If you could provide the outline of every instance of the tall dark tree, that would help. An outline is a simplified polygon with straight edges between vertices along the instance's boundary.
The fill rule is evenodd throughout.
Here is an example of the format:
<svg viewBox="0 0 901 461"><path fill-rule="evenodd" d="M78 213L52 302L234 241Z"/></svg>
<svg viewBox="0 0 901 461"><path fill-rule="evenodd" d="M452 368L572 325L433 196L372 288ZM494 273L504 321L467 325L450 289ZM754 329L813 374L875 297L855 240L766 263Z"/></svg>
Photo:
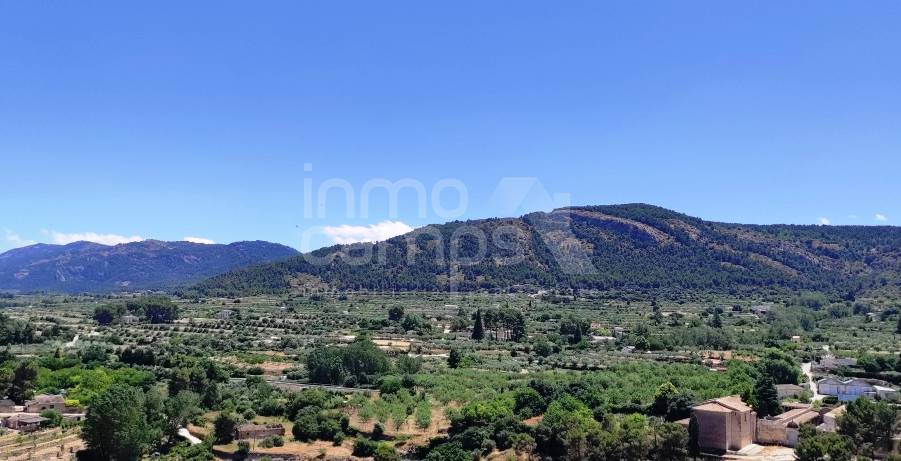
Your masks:
<svg viewBox="0 0 901 461"><path fill-rule="evenodd" d="M483 321L481 309L478 309L474 315L473 319L474 323L471 337L475 340L480 341L484 338L484 328L485 326Z"/></svg>
<svg viewBox="0 0 901 461"><path fill-rule="evenodd" d="M768 376L761 376L757 381L755 385L756 408L754 409L759 417L763 417L776 415L781 412L781 408L775 384L772 378Z"/></svg>
<svg viewBox="0 0 901 461"><path fill-rule="evenodd" d="M714 312L712 319L710 323L710 326L717 329L722 328L722 321L719 309L715 309Z"/></svg>
<svg viewBox="0 0 901 461"><path fill-rule="evenodd" d="M12 372L8 390L7 389L8 398L19 404L21 404L30 397L38 375L38 367L31 361L23 361L18 363Z"/></svg>
<svg viewBox="0 0 901 461"><path fill-rule="evenodd" d="M448 368L458 368L462 360L462 354L459 349L454 348L450 350L448 358Z"/></svg>

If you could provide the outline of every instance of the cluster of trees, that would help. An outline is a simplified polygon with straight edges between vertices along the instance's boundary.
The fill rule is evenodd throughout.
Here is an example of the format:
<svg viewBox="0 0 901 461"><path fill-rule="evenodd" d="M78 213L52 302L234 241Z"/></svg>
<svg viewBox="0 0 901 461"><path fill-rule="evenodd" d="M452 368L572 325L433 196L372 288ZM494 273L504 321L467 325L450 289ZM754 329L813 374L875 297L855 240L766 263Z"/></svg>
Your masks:
<svg viewBox="0 0 901 461"><path fill-rule="evenodd" d="M122 303L118 303L108 304L96 307L93 314L93 319L102 325L107 325L119 320L122 316L129 314L144 318L151 323L169 323L178 319L179 311L178 306L167 296L144 296L130 299Z"/></svg>
<svg viewBox="0 0 901 461"><path fill-rule="evenodd" d="M861 398L847 404L845 413L838 418L837 423L838 429L837 433L820 432L810 425L802 427L799 436L799 442L796 448L796 454L799 461L850 461L857 456L871 459L880 453L888 453L891 449L894 432L899 420L899 410L886 402L877 402L867 399Z"/></svg>
<svg viewBox="0 0 901 461"><path fill-rule="evenodd" d="M0 312L0 345L5 346L19 344L28 344L39 343L52 338L61 337L69 332L53 319L48 319L50 325L44 328L40 328L29 321L14 319Z"/></svg>
<svg viewBox="0 0 901 461"><path fill-rule="evenodd" d="M521 311L507 307L496 309L478 309L473 315L473 320L472 339L480 341L488 335L488 337L495 340L522 341L526 335L526 320L525 316Z"/></svg>
<svg viewBox="0 0 901 461"><path fill-rule="evenodd" d="M306 363L309 379L313 382L319 383L351 386L362 385L369 385L377 383L380 377L390 371L391 363L386 354L375 346L369 338L360 337L346 347L332 346L320 346L315 348L307 354Z"/></svg>
<svg viewBox="0 0 901 461"><path fill-rule="evenodd" d="M451 413L451 426L448 439L429 447L425 460L471 460L474 453L486 454L495 449L513 449L519 453L536 454L555 459L603 460L608 459L632 460L655 459L682 460L688 457L688 432L680 425L637 413L625 414L609 413L600 408L592 410L586 402L574 395L539 381L534 381L527 386L503 393L491 400L472 402ZM543 418L536 428L522 423L522 419L543 413Z"/></svg>
<svg viewBox="0 0 901 461"><path fill-rule="evenodd" d="M177 444L177 430L200 413L200 397L190 391L183 391L174 396L168 396L164 387L155 386L146 391L139 387L117 384L110 387L93 400L87 412L81 434L88 448L78 455L81 460L107 460L128 461L137 460L159 447L173 446ZM211 459L208 447L204 447L201 456L186 459Z"/></svg>

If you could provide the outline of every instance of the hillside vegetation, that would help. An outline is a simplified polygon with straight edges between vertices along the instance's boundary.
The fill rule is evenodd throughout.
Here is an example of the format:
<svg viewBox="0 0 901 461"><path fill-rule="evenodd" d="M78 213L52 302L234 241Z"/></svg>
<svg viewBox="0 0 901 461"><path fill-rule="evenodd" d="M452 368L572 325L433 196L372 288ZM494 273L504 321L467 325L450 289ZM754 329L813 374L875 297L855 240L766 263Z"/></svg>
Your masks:
<svg viewBox="0 0 901 461"><path fill-rule="evenodd" d="M505 219L488 219L429 226L377 244L338 245L280 261L228 272L198 284L193 290L206 295L280 294L307 288L438 291L558 288L668 292L702 291L738 294L764 291L815 290L851 296L870 291L898 290L901 267L901 228L886 226L751 225L710 222L651 205L633 204L625 205L575 207Z"/></svg>

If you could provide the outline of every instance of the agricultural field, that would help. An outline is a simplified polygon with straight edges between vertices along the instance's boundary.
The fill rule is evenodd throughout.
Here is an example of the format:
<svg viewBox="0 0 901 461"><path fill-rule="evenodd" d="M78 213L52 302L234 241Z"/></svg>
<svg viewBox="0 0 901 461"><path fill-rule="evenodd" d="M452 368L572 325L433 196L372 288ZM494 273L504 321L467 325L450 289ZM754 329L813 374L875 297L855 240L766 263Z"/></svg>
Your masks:
<svg viewBox="0 0 901 461"><path fill-rule="evenodd" d="M608 299L597 293L486 294L390 293L327 292L288 296L184 299L158 295L98 296L18 296L4 300L3 318L7 330L4 386L24 386L22 396L63 393L69 405L85 409L105 408L124 398L145 402L144 423L154 442L144 442L174 459L227 459L249 457L345 458L350 457L453 459L475 453L485 458L543 456L564 457L575 441L561 439L561 427L578 423L610 440L604 449L620 454L627 439L651 437L623 459L643 459L673 448L659 440L683 445L687 432L672 422L689 416L691 404L733 394L753 401L761 375L781 376L780 382L805 383L799 364L830 355L855 358L867 368L846 371L896 381L899 352L898 307L883 300L830 300L813 292L782 300L713 298L678 302ZM275 432L236 439L238 429L251 423ZM197 445L186 442L178 430L189 433Z"/></svg>

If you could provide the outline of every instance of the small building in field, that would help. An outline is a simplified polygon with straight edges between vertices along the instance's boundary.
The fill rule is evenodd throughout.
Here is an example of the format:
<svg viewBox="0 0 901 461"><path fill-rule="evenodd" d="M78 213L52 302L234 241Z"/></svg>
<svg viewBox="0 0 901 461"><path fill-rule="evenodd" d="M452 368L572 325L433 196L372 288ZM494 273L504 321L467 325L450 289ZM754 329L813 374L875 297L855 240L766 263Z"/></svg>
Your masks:
<svg viewBox="0 0 901 461"><path fill-rule="evenodd" d="M235 429L235 438L239 440L252 439L260 439L273 436L283 436L285 433L285 428L280 424L268 424L264 425L254 424L244 424Z"/></svg>
<svg viewBox="0 0 901 461"><path fill-rule="evenodd" d="M122 316L120 319L120 323L125 324L134 324L139 322L140 318L134 315L129 314Z"/></svg>
<svg viewBox="0 0 901 461"><path fill-rule="evenodd" d="M791 342L794 343L799 344L802 342L801 337L802 336L796 335L795 335L791 337Z"/></svg>
<svg viewBox="0 0 901 461"><path fill-rule="evenodd" d="M25 402L24 411L27 413L39 413L45 410L54 410L62 413L67 411L64 397L60 395L37 395L34 399Z"/></svg>
<svg viewBox="0 0 901 461"><path fill-rule="evenodd" d="M777 391L779 399L794 398L798 398L802 393L805 389L805 387L793 384L778 384L775 386Z"/></svg>
<svg viewBox="0 0 901 461"><path fill-rule="evenodd" d="M793 409L779 415L761 419L757 421L757 431L755 441L761 444L776 444L791 447L796 446L798 442L799 428L804 424L819 424L822 418L819 412L809 408Z"/></svg>
<svg viewBox="0 0 901 461"><path fill-rule="evenodd" d="M702 451L718 453L723 453L727 451L738 451L753 443L755 438L757 421L756 412L742 401L739 396L730 396L706 401L692 408L692 414L698 424L698 443Z"/></svg>
<svg viewBox="0 0 901 461"><path fill-rule="evenodd" d="M223 309L216 314L216 318L220 320L226 320L230 319L234 312L233 310L225 309Z"/></svg>
<svg viewBox="0 0 901 461"><path fill-rule="evenodd" d="M48 419L37 415L23 414L18 414L3 419L3 426L13 430L16 430L22 432L32 432L40 429L42 426Z"/></svg>

